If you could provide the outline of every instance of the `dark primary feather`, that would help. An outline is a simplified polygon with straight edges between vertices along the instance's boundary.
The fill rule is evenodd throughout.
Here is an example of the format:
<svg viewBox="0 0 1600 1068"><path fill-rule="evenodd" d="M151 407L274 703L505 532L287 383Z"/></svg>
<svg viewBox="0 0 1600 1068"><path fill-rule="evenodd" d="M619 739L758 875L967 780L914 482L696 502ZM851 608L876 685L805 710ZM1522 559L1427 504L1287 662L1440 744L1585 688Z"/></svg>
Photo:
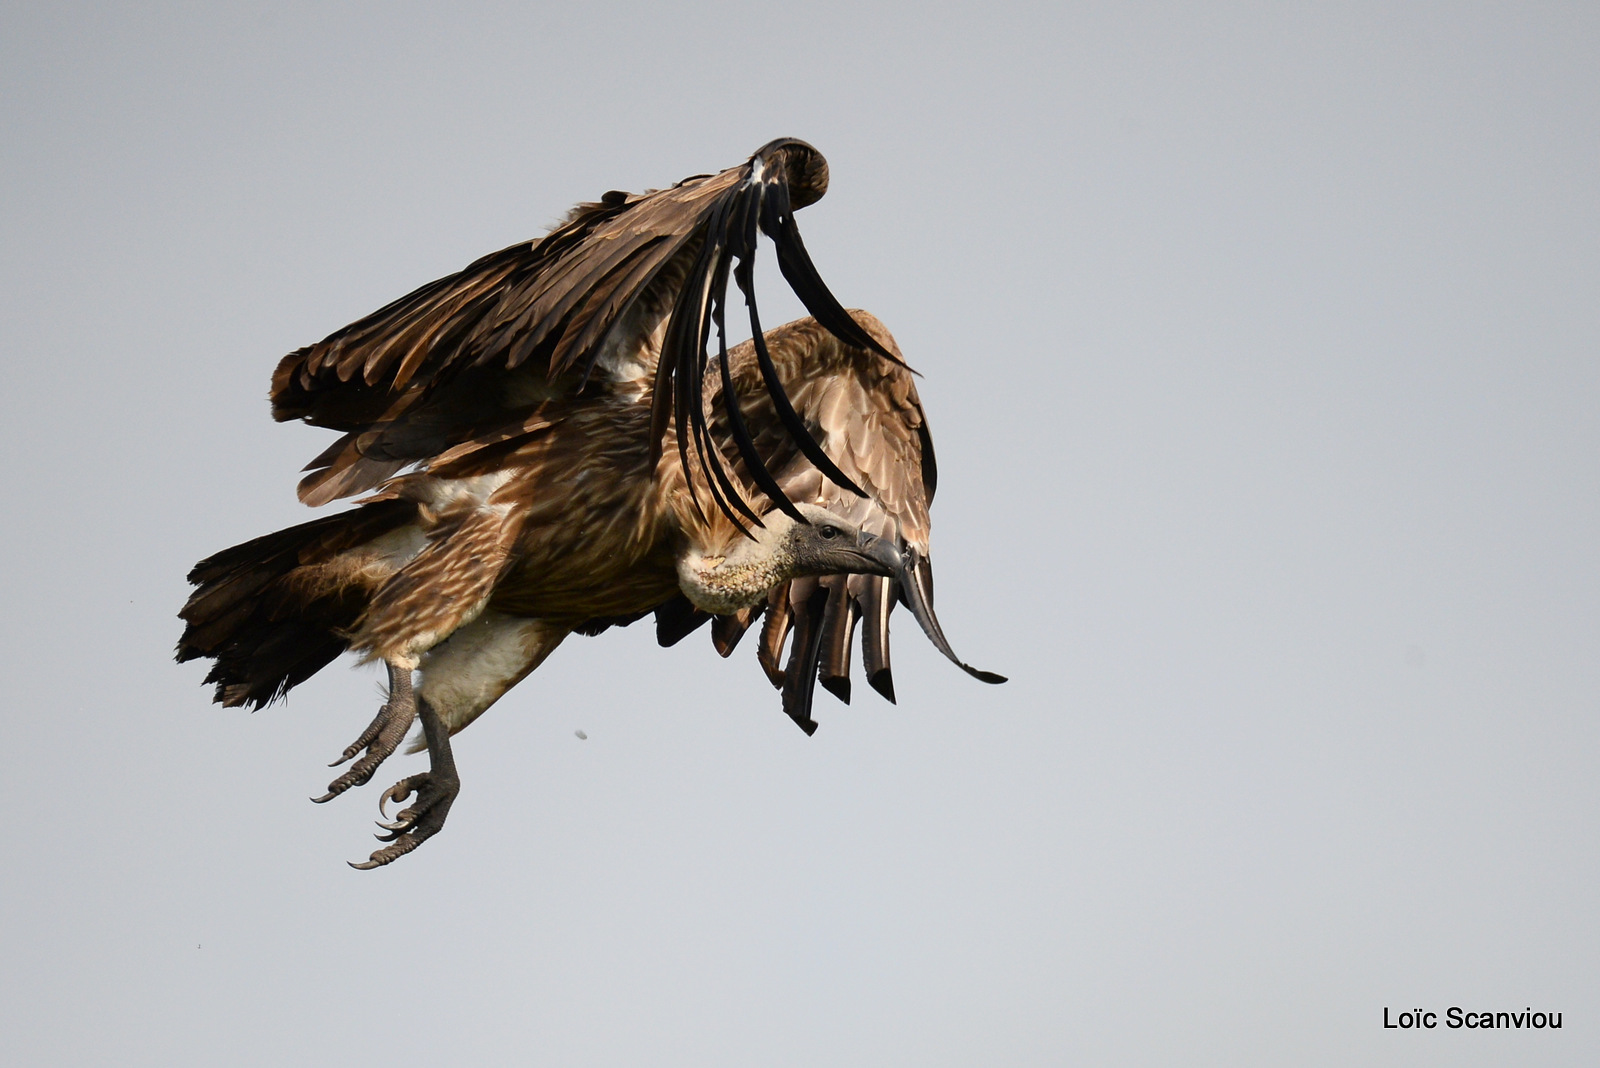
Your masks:
<svg viewBox="0 0 1600 1068"><path fill-rule="evenodd" d="M893 592L889 580L868 576L861 600L864 625L862 641L863 653L863 668L870 686L892 704L896 702L891 666L888 621L893 605Z"/></svg>
<svg viewBox="0 0 1600 1068"><path fill-rule="evenodd" d="M843 703L850 704L851 686L849 675L851 645L858 613L850 591L856 579L865 579L873 576L834 575L824 579L822 585L829 591L822 626L822 646L818 672L820 684Z"/></svg>
<svg viewBox="0 0 1600 1068"><path fill-rule="evenodd" d="M764 603L740 611L732 615L713 617L713 645L720 656L726 658L732 655L743 636L767 609Z"/></svg>
<svg viewBox="0 0 1600 1068"><path fill-rule="evenodd" d="M658 644L663 647L670 647L711 621L715 617L693 605L685 596L678 594L654 610Z"/></svg>
<svg viewBox="0 0 1600 1068"><path fill-rule="evenodd" d="M856 494L864 492L828 456L795 410L763 349L752 271L759 233L773 241L782 273L813 316L841 339L898 364L900 359L847 314L817 273L794 222L794 210L822 197L829 181L826 160L807 143L784 137L762 147L740 166L638 196L612 191L595 203L581 205L548 236L488 254L454 275L436 280L280 362L271 389L274 415L346 432L308 466L301 499L313 505L371 489L412 463L425 462L460 444L519 425L539 406L541 394L529 391L525 364L540 363L551 396L583 388L605 351L640 352L663 327L652 406L652 457L658 455L670 418L675 418L683 464L693 455L706 478L698 487L740 528L757 521L705 420L706 343L714 325L722 355L726 355L725 310L730 274L746 301L763 373L761 384L788 435L827 478ZM753 444L730 382L720 391L726 430L755 488L797 519L798 513Z"/></svg>
<svg viewBox="0 0 1600 1068"><path fill-rule="evenodd" d="M818 727L811 715L814 692L822 648L822 623L829 592L814 578L799 578L789 583L789 597L794 616L794 629L789 660L783 672L782 699L784 711L808 735L814 734Z"/></svg>

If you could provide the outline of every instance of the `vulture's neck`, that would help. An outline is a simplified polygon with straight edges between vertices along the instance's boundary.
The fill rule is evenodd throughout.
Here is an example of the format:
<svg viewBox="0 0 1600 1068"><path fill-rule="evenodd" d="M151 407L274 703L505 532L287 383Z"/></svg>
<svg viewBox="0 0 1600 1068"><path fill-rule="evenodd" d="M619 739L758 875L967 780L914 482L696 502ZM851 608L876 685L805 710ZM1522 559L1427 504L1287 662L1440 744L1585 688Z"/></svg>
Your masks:
<svg viewBox="0 0 1600 1068"><path fill-rule="evenodd" d="M694 538L678 558L677 569L681 588L690 601L703 610L715 614L728 614L759 603L770 589L793 576L793 565L789 553L785 551L793 521L780 512L763 517L765 528L752 528L755 541L734 533L733 539L713 538L709 544Z"/></svg>

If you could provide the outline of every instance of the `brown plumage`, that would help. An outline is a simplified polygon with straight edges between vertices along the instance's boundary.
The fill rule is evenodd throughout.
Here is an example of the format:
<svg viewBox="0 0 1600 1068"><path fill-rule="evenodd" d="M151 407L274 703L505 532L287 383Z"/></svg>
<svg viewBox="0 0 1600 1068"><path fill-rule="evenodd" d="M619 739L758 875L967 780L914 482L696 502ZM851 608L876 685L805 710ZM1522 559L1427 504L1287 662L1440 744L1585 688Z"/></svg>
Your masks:
<svg viewBox="0 0 1600 1068"><path fill-rule="evenodd" d="M367 781L420 714L434 768L387 791L384 800L419 799L390 825L392 843L363 866L387 864L439 830L459 785L447 742L575 631L591 635L654 612L663 645L714 619L713 642L725 657L766 612L758 653L790 716L809 733L815 681L848 702L850 646L859 623L868 682L890 700L887 618L898 597L953 660L932 613L927 515L936 477L930 436L911 374L886 328L868 313L843 311L814 274L791 213L826 190L826 163L809 145L787 139L767 145L742 166L637 197L614 192L579 208L549 236L495 253L282 360L273 379L273 414L344 432L311 465L299 493L308 505L375 490L354 509L248 542L197 564L177 659L208 657L219 703L260 707L348 650L388 665L392 696L343 760L363 754L320 801ZM721 340L727 280L734 277L757 328L751 260L758 229L774 240L785 275L815 316L763 333L729 350ZM716 330L719 357L708 359L704 341Z"/></svg>

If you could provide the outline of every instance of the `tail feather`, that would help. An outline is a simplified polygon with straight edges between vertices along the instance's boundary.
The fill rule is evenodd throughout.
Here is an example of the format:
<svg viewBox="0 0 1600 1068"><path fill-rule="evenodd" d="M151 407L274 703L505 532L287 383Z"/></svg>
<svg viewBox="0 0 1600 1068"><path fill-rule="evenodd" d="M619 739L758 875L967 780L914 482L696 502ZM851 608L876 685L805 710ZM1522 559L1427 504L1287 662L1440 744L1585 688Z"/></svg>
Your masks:
<svg viewBox="0 0 1600 1068"><path fill-rule="evenodd" d="M226 706L250 705L259 708L280 697L340 655L348 645L347 631L360 619L375 585L358 567L340 566L342 555L415 520L417 507L410 501L386 499L247 541L200 561L189 574L189 581L199 587L178 614L187 626L175 652L179 662L205 657L215 661L204 682L216 685L215 700Z"/></svg>

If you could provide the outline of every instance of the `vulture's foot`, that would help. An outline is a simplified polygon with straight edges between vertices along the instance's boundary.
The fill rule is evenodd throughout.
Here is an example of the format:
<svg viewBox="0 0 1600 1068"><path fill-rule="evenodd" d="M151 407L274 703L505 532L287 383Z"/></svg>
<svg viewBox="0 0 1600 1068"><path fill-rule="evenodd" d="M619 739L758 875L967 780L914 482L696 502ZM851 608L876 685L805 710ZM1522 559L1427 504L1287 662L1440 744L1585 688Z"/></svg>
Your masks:
<svg viewBox="0 0 1600 1068"><path fill-rule="evenodd" d="M329 767L335 767L352 759L365 748L366 752L349 770L329 784L327 793L311 800L323 804L353 787L366 784L382 763L394 752L410 728L416 716L416 701L412 687L411 670L391 663L388 667L389 677L389 696L365 731Z"/></svg>
<svg viewBox="0 0 1600 1068"><path fill-rule="evenodd" d="M460 789L460 784L449 742L449 732L434 709L425 700L418 703L430 757L430 772L408 777L397 783L381 796L379 806L385 821L378 824L389 833L376 836L378 840L393 843L372 853L367 862L350 864L354 868L366 870L386 865L414 850L426 840L439 832ZM392 822L388 821L387 802L402 803L415 792L416 801L400 812Z"/></svg>

